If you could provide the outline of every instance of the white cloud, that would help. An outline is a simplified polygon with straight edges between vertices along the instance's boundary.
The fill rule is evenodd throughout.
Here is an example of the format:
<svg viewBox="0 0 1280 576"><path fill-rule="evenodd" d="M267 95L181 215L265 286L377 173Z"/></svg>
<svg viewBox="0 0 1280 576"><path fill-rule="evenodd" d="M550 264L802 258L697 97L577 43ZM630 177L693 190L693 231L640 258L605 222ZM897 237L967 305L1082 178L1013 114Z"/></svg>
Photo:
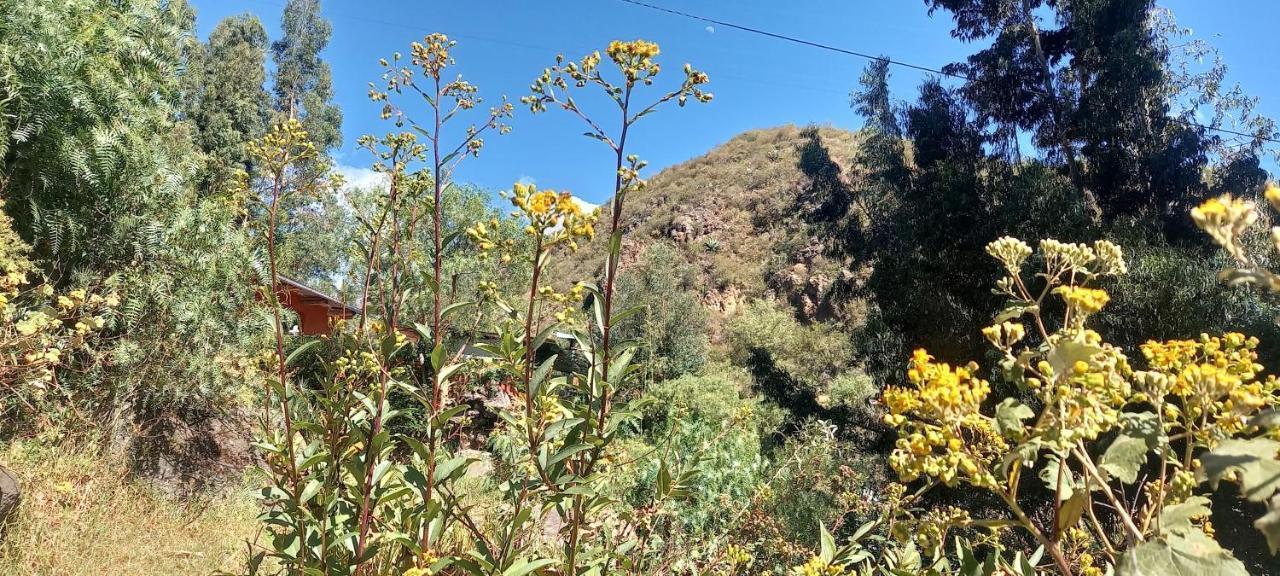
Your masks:
<svg viewBox="0 0 1280 576"><path fill-rule="evenodd" d="M714 34L716 31L715 27L709 25L705 27L705 31L710 34Z"/></svg>
<svg viewBox="0 0 1280 576"><path fill-rule="evenodd" d="M527 175L523 175L518 178L517 182L524 185L536 184L536 180L534 177Z"/></svg>
<svg viewBox="0 0 1280 576"><path fill-rule="evenodd" d="M599 206L599 204L594 204L576 196L574 196L573 199L580 207L584 212L589 212L593 210Z"/></svg>
<svg viewBox="0 0 1280 576"><path fill-rule="evenodd" d="M377 187L384 185L387 181L386 175L368 168L339 164L335 169L343 176L346 188L356 188L363 189Z"/></svg>

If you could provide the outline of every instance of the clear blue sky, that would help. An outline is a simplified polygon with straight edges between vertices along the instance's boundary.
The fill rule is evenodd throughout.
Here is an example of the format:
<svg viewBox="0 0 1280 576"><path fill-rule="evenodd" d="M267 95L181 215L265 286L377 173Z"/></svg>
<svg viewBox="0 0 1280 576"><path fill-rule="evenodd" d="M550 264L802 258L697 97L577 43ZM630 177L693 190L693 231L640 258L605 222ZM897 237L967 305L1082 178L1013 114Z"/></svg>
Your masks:
<svg viewBox="0 0 1280 576"><path fill-rule="evenodd" d="M354 146L358 135L389 131L393 125L378 119L379 106L367 100L368 82L379 77L378 59L407 49L409 43L437 30L457 40L457 71L477 85L490 104L505 94L515 102L558 52L574 59L615 39L645 38L661 43L666 85L678 81L680 67L687 61L710 74L713 103L670 109L642 120L628 146L651 163L650 175L663 167L694 157L745 130L787 124L827 124L855 129L863 124L848 106L848 95L866 61L681 18L611 0L559 0L552 2L505 0L436 1L420 0L326 0L322 9L333 25L333 35L325 56L332 66L336 101L344 111L344 144L336 158L345 167L368 166L369 157ZM975 49L950 38L950 18L942 12L931 18L921 0L807 0L791 2L752 0L649 0L654 4L931 67L960 60ZM596 203L606 199L613 181L610 153L603 144L583 137L576 117L554 110L535 116L518 106L511 135L489 137L483 155L464 164L457 178L495 190L508 188L517 179L532 179L540 186L568 190ZM1180 22L1219 48L1230 67L1229 82L1240 82L1249 93L1262 96L1261 113L1280 119L1280 63L1271 47L1280 21L1280 2L1273 0L1164 0ZM273 39L279 36L283 0L191 0L198 12L198 31L203 38L224 17L250 11L260 17ZM894 68L892 86L896 99L912 99L923 72ZM612 103L591 99L601 117L616 117Z"/></svg>

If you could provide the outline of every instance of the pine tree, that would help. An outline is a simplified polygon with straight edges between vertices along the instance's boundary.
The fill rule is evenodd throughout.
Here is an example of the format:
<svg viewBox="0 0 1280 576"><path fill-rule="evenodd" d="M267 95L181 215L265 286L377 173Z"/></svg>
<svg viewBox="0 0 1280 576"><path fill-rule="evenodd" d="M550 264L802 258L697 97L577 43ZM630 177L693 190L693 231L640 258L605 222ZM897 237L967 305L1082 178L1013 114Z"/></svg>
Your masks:
<svg viewBox="0 0 1280 576"><path fill-rule="evenodd" d="M264 132L270 116L270 98L264 87L266 77L265 56L268 40L266 32L257 17L247 14L228 18L219 23L210 35L208 42L195 52L190 66L193 86L192 93L188 94L189 116L198 129L197 143L209 157L209 174L206 187L216 187L238 169L253 173L245 147L246 143Z"/></svg>

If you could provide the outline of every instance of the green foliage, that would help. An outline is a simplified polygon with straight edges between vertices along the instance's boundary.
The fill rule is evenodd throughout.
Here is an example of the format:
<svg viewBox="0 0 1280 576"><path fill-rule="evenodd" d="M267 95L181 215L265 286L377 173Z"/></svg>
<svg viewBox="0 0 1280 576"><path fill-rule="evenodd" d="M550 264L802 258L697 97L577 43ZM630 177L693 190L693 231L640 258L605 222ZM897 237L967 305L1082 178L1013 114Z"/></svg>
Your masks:
<svg viewBox="0 0 1280 576"><path fill-rule="evenodd" d="M119 314L104 328L109 336L89 356L93 361L59 378L67 392L65 414L96 420L108 418L124 429L143 429L173 416L198 419L218 409L241 390L241 382L222 371L239 363L246 345L263 331L252 311L251 283L256 259L223 200L196 194L194 186L205 160L194 143L195 129L176 115L185 57L196 49L188 33L192 17L184 2L48 2L16 1L0 6L0 76L4 76L0 176L9 202L6 207L50 280L59 286L104 286L121 294ZM82 39L68 47L65 38Z"/></svg>
<svg viewBox="0 0 1280 576"><path fill-rule="evenodd" d="M623 271L619 279L620 309L643 307L639 312L620 326L619 335L640 344L641 350L638 358L647 368L651 380L663 380L698 371L706 359L708 325L705 309L697 298L692 270L672 247L662 243L657 243L647 247L640 260Z"/></svg>
<svg viewBox="0 0 1280 576"><path fill-rule="evenodd" d="M341 145L341 131L342 113L338 107L330 103L333 97L330 66L319 56L328 44L332 30L331 24L321 16L320 0L289 0L285 5L282 17L282 37L271 45L272 60L275 65L273 93L276 112L286 118L296 118L302 121L304 128L322 151Z"/></svg>
<svg viewBox="0 0 1280 576"><path fill-rule="evenodd" d="M742 502L749 501L770 467L763 454L762 437L778 425L781 415L750 394L749 375L740 369L725 367L709 367L704 374L683 376L651 385L646 392L644 416L645 435L657 450L664 450L674 462L698 466L702 471L689 499L673 503L672 511L689 535L696 538L723 532L729 523L740 515ZM652 486L658 472L655 462L642 475L648 487Z"/></svg>
<svg viewBox="0 0 1280 576"><path fill-rule="evenodd" d="M803 324L796 320L792 312L769 300L757 300L729 324L729 337L731 356L738 365L750 365L754 358L764 358L774 368L784 373L807 391L825 390L825 383L850 367L853 363L854 351L847 336L824 324Z"/></svg>
<svg viewBox="0 0 1280 576"><path fill-rule="evenodd" d="M442 281L454 237L446 237L444 202L455 160L480 153L484 130L504 131L510 105L494 108L483 125L468 127L464 140L442 156L440 124L426 130L400 102L407 86L424 97L428 114L438 118L449 99L462 111L478 102L475 87L451 76L453 42L439 33L413 44L409 62L394 57L385 91L372 90L372 99L386 102L397 128L408 122L428 138L421 144L413 131L361 138L389 184L354 216L361 224L360 316L330 336L341 354L322 356L313 383L294 378L295 364L321 343L299 345L287 355L280 303L271 298L276 349L261 358L274 375L267 379L261 447L271 478L262 492L270 545L251 559L249 572L259 573L268 554L288 573L361 574L452 573L522 576L560 566L562 572L618 570L644 574L667 558L667 505L691 497L698 463L659 460L651 494L634 507L616 497L629 483L615 479L623 468L653 459L653 452L619 440L640 414L618 391L633 388L642 368L633 362L636 349L618 340L612 299L621 249L621 203L614 205L608 272L602 288L580 284L561 294L543 276L549 261L593 237L599 211L585 212L572 196L517 183L509 196L526 242L509 237L513 224L497 217L465 227L479 260L497 261L499 275L527 268L529 282L509 300L493 280L476 283L481 302L458 302ZM709 100L698 88L706 76L687 67L683 85L630 115L630 90L653 83L657 45L637 41L610 44L609 56L624 89L598 71L599 54L547 71L526 101L536 111L557 100L569 77L599 84L609 96L625 89L621 131L666 101ZM312 189L304 169L319 151L297 120L289 120L249 147L266 176L262 210L271 286L279 285L277 231L283 203ZM507 402L492 441L501 458L493 470L500 475L477 491L467 491L462 481L477 458L457 446L466 405L455 387L466 375L497 370ZM589 363L558 369L555 356L539 357L544 343L566 329ZM448 338L451 323L464 323L469 314L475 323L496 318L496 338L480 342ZM404 415L391 400L397 392L423 405L414 438L393 433L395 421ZM643 185L640 160L614 146L620 167L618 197ZM492 366L480 371L465 355L478 349ZM576 309L589 292L589 323L583 324Z"/></svg>
<svg viewBox="0 0 1280 576"><path fill-rule="evenodd" d="M264 87L266 78L265 55L268 42L267 34L257 17L250 15L228 17L220 22L209 35L208 42L192 50L184 78L188 86L183 95L184 115L196 126L196 143L209 157L207 186L211 192L217 192L240 170L251 174L253 170L244 143L265 133L270 113L270 98Z"/></svg>

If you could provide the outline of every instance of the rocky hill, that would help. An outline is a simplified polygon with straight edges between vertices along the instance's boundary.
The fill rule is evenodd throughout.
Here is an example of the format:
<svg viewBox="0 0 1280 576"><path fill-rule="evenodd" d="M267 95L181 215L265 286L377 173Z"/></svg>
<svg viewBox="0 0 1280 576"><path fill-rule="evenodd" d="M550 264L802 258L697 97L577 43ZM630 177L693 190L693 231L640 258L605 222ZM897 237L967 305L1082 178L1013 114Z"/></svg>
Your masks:
<svg viewBox="0 0 1280 576"><path fill-rule="evenodd" d="M839 240L833 226L851 197L850 190L860 176L857 163L859 134L835 128L784 126L745 132L701 156L661 171L649 180L648 186L627 198L623 266L636 261L645 248L656 242L670 242L698 272L701 298L712 312L713 323L731 315L751 299L771 294L792 304L801 319L824 319L844 315L837 295L858 281L859 265L832 257L830 248ZM601 224L601 235L576 258L562 260L561 278L599 277L602 268L606 225Z"/></svg>

